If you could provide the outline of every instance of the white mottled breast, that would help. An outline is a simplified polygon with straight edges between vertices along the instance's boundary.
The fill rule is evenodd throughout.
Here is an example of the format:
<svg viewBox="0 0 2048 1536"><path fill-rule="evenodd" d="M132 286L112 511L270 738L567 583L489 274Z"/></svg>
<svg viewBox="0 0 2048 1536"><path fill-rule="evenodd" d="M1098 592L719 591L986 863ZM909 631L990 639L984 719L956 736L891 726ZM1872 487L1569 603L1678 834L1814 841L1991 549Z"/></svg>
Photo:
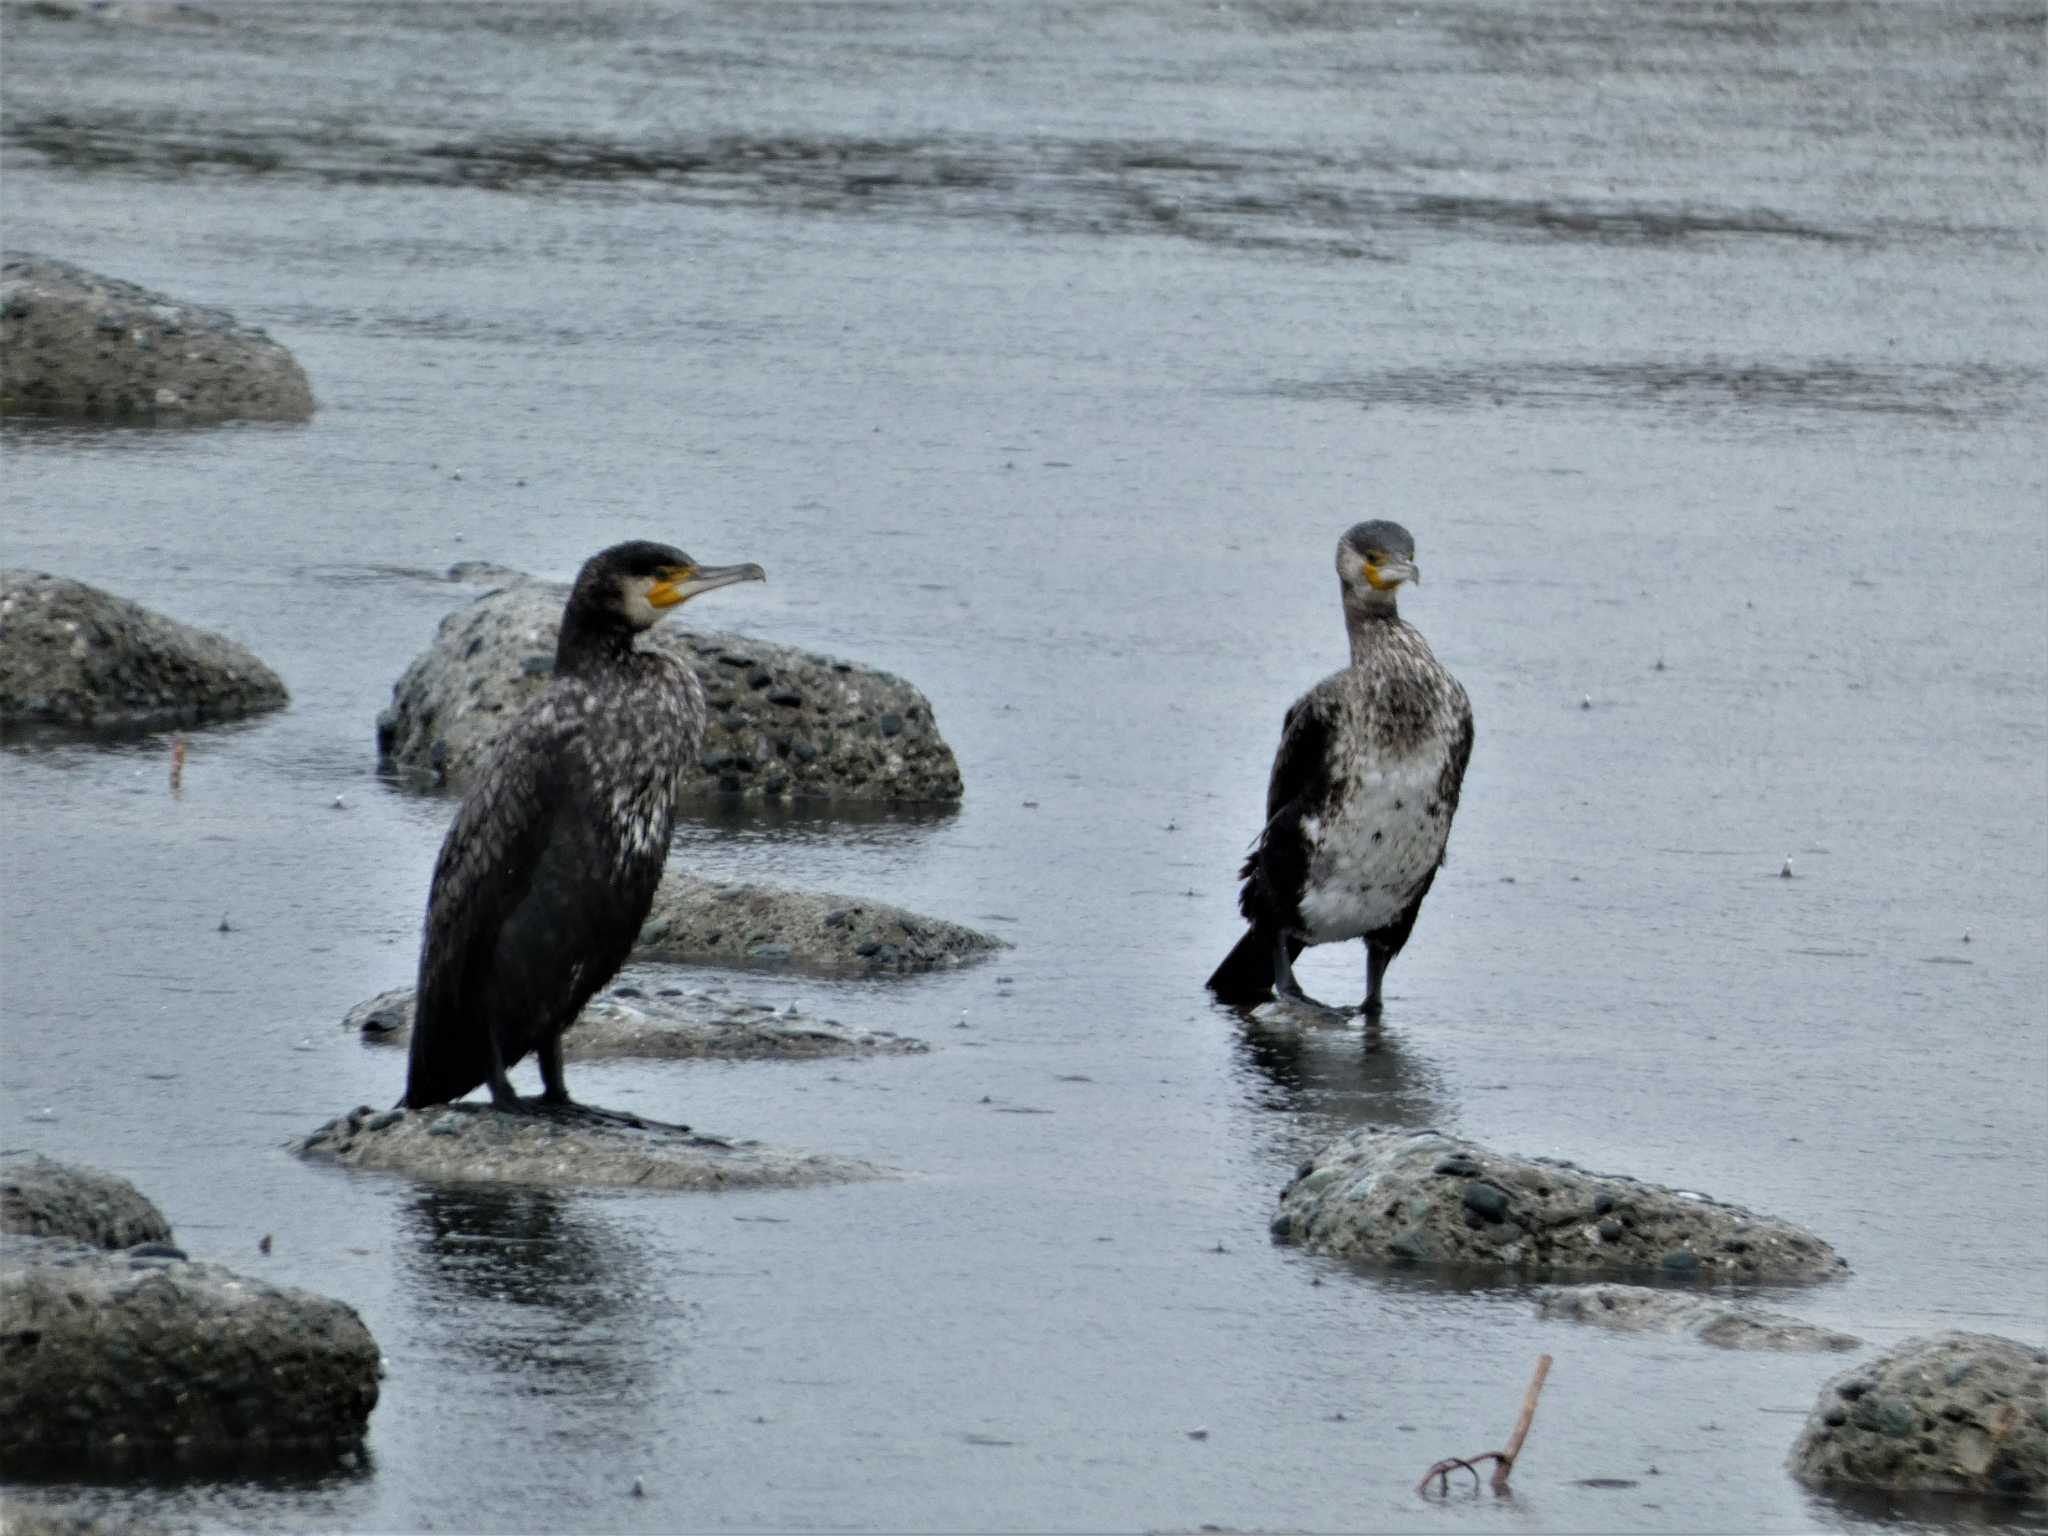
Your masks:
<svg viewBox="0 0 2048 1536"><path fill-rule="evenodd" d="M1342 804L1319 816L1305 817L1300 830L1310 849L1309 879L1299 901L1304 937L1317 944L1355 938L1393 922L1443 858L1450 825L1449 811L1437 804L1438 785L1447 759L1443 751L1435 750L1357 770Z"/></svg>
<svg viewBox="0 0 2048 1536"><path fill-rule="evenodd" d="M1314 944L1356 938L1393 922L1413 901L1443 859L1455 806L1457 775L1449 772L1453 751L1469 734L1470 707L1464 692L1412 627L1395 620L1363 625L1354 639L1354 664L1321 682L1296 708L1313 708L1328 727L1325 798L1303 814L1299 830L1310 854L1306 885L1299 900L1302 936Z"/></svg>
<svg viewBox="0 0 2048 1536"><path fill-rule="evenodd" d="M584 774L606 810L605 828L618 835L611 847L615 878L634 868L659 867L668 847L676 795L697 773L706 711L701 688L685 664L665 654L644 649L633 654L633 669L593 700L592 717L579 739Z"/></svg>

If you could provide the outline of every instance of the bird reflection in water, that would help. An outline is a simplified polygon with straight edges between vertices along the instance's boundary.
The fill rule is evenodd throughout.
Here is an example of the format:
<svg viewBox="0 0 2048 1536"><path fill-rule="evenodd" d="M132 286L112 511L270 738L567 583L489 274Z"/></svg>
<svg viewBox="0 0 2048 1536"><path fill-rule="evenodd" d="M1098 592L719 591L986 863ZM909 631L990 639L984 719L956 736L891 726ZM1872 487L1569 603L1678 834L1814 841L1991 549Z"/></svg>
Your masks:
<svg viewBox="0 0 2048 1536"><path fill-rule="evenodd" d="M1330 1027L1277 1016L1269 1009L1236 1010L1239 1076L1256 1108L1294 1114L1310 1120L1318 1137L1332 1137L1366 1124L1420 1128L1437 1123L1445 1114L1446 1090L1439 1070L1407 1049L1399 1035L1369 1024L1361 1033L1354 1020L1346 1027Z"/></svg>
<svg viewBox="0 0 2048 1536"><path fill-rule="evenodd" d="M674 1306L653 1282L650 1258L622 1229L552 1190L445 1187L422 1190L402 1212L412 1238L405 1265L407 1280L420 1292L421 1312L436 1323L445 1351L520 1378L526 1391L586 1395L628 1403L643 1399L655 1380L654 1357L663 1347L651 1316Z"/></svg>

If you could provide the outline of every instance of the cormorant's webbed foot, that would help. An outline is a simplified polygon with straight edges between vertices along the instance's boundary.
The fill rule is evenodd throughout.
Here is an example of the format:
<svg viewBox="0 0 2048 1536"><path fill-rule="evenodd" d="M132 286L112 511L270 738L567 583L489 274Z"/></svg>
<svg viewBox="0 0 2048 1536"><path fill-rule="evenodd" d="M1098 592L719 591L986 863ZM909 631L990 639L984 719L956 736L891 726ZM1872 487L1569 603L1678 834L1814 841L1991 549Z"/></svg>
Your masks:
<svg viewBox="0 0 2048 1536"><path fill-rule="evenodd" d="M630 1112L611 1110L563 1098L552 1098L545 1094L519 1101L516 1112L542 1116L567 1125L612 1126L686 1136L701 1144L730 1146L725 1140L693 1132L687 1124L668 1122Z"/></svg>
<svg viewBox="0 0 2048 1536"><path fill-rule="evenodd" d="M1334 1021L1349 1016L1345 1011L1330 1006L1306 993L1300 985L1293 971L1289 944L1283 935L1276 943L1274 958L1275 975L1273 989L1275 1002L1284 1010L1303 1015L1313 1020Z"/></svg>
<svg viewBox="0 0 2048 1536"><path fill-rule="evenodd" d="M689 1126L659 1121L629 1112L611 1110L574 1101L566 1097L556 1098L544 1094L522 1102L532 1112L569 1123L578 1122L615 1125L640 1129L655 1129L688 1133Z"/></svg>
<svg viewBox="0 0 2048 1536"><path fill-rule="evenodd" d="M1353 1010L1328 1004L1302 990L1298 984L1289 986L1276 984L1272 1000L1259 1006L1256 1015L1276 1023L1284 1021L1298 1025L1328 1028L1344 1025L1354 1018Z"/></svg>

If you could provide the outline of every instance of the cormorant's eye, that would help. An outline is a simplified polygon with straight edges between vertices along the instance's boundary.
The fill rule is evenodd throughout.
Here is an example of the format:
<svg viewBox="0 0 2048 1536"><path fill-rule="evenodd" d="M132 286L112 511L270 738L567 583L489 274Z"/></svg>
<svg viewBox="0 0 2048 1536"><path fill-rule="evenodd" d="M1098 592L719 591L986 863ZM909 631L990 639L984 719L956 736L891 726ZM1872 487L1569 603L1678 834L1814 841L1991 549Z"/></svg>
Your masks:
<svg viewBox="0 0 2048 1536"><path fill-rule="evenodd" d="M1363 557L1369 565L1377 566L1386 563L1387 558L1383 551L1376 550L1368 550Z"/></svg>

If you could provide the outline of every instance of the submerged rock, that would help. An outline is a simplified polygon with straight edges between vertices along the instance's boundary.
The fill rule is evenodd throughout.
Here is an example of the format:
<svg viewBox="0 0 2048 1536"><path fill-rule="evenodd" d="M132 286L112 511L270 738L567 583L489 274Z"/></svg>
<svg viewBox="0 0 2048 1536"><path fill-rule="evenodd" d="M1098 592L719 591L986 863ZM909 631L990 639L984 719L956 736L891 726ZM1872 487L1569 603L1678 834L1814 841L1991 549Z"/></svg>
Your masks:
<svg viewBox="0 0 2048 1536"><path fill-rule="evenodd" d="M665 874L636 944L635 957L691 964L739 966L768 965L825 974L928 971L1007 947L1004 941L976 930L868 899L760 885L716 882L672 872Z"/></svg>
<svg viewBox="0 0 2048 1536"><path fill-rule="evenodd" d="M356 1109L288 1145L295 1155L356 1170L388 1172L436 1182L575 1188L635 1188L655 1190L792 1187L886 1177L886 1170L864 1162L691 1134L681 1128L560 1122L539 1114L507 1114L484 1103L463 1102L415 1111Z"/></svg>
<svg viewBox="0 0 2048 1536"><path fill-rule="evenodd" d="M698 772L684 781L685 796L884 803L956 803L962 792L957 762L936 727L928 700L910 684L885 672L767 642L669 624L655 627L646 641L692 664L712 706ZM550 677L566 586L524 580L480 597L443 620L432 645L409 665L376 725L380 756L389 764L456 785L466 783L503 726Z"/></svg>
<svg viewBox="0 0 2048 1536"><path fill-rule="evenodd" d="M1521 1272L1657 1273L1666 1277L1753 1281L1820 1279L1845 1272L1847 1266L1824 1241L1796 1225L1694 1194L1615 1175L1594 1174L1561 1161L1506 1155L1433 1131L1395 1131L1368 1127L1344 1138L1304 1164L1283 1194L1273 1233L1319 1252L1366 1259Z"/></svg>
<svg viewBox="0 0 2048 1536"><path fill-rule="evenodd" d="M282 680L247 649L219 635L165 618L131 601L64 577L19 570L0 571L0 726L49 725L86 728L141 729L226 720L282 706L289 698Z"/></svg>
<svg viewBox="0 0 2048 1536"><path fill-rule="evenodd" d="M304 371L286 350L261 330L243 325L223 311L197 306L51 258L12 253L0 267L0 413L213 423L231 419L304 421L315 407Z"/></svg>
<svg viewBox="0 0 2048 1536"><path fill-rule="evenodd" d="M464 585L494 588L531 582L534 578L522 571L486 560L462 560L454 563L447 568L443 578L450 582Z"/></svg>
<svg viewBox="0 0 2048 1536"><path fill-rule="evenodd" d="M1566 1319L1625 1332L1689 1335L1712 1346L1737 1350L1797 1352L1848 1351L1862 1346L1862 1339L1825 1329L1783 1313L1749 1310L1697 1292L1610 1284L1548 1288L1538 1296L1538 1312L1544 1317Z"/></svg>
<svg viewBox="0 0 2048 1536"><path fill-rule="evenodd" d="M65 1238L103 1249L125 1248L142 1243L171 1241L172 1228L159 1209L125 1179L32 1154L0 1157L0 1232L25 1236Z"/></svg>
<svg viewBox="0 0 2048 1536"><path fill-rule="evenodd" d="M171 26L213 26L221 24L221 16L187 0L10 0L0 13L12 12L8 19L24 16L63 21L85 21L104 26L132 23Z"/></svg>
<svg viewBox="0 0 2048 1536"><path fill-rule="evenodd" d="M925 1042L883 1031L860 1030L712 991L661 989L652 994L631 985L592 1000L562 1038L565 1060L583 1061L624 1058L673 1059L712 1057L741 1059L913 1053L928 1049ZM413 989L392 989L355 1006L343 1021L372 1044L408 1043L415 1010Z"/></svg>
<svg viewBox="0 0 2048 1536"><path fill-rule="evenodd" d="M1997 1336L1952 1332L1907 1340L1872 1362L1856 1366L1832 1379L1823 1389L1790 1456L1791 1471L1807 1483L2039 1498L2048 1497L2048 1351Z"/></svg>
<svg viewBox="0 0 2048 1536"><path fill-rule="evenodd" d="M0 1531L9 1536L165 1536L162 1527L137 1523L125 1517L107 1518L85 1505L56 1505L40 1500L30 1501L8 1492L0 1491Z"/></svg>

